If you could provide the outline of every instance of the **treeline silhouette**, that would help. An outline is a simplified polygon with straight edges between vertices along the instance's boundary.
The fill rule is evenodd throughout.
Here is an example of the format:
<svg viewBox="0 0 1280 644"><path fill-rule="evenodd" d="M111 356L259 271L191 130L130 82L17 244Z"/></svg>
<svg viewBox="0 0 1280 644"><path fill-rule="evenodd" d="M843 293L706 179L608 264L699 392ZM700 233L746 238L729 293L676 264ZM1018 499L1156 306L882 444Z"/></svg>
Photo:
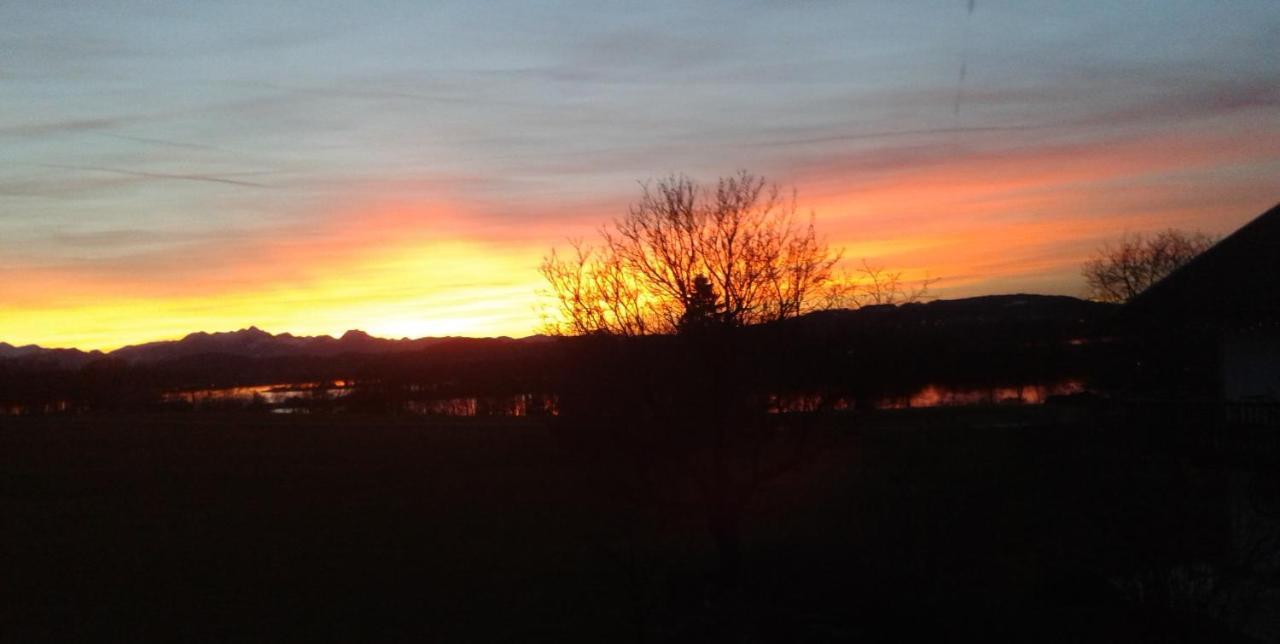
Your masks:
<svg viewBox="0 0 1280 644"><path fill-rule="evenodd" d="M1110 340L1113 306L1057 296L1009 295L817 312L789 320L741 328L734 350L739 377L761 380L761 389L777 395L821 394L857 404L909 395L927 385L974 389L1045 384L1071 379L1086 382L1105 380L1117 353ZM9 412L38 413L182 408L183 404L165 393L260 385L343 382L350 391L337 406L350 411L393 413L408 411L411 402L470 396L509 396L533 393L553 396L573 387L583 368L583 347L598 341L582 337L534 337L519 340L451 338L395 351L325 355L239 355L229 352L196 353L155 361L131 361L109 355L74 369L35 359L0 360L0 405ZM646 347L674 336L618 338L614 346ZM645 349L634 352L633 365L640 371L649 357L662 355ZM628 368L609 377L625 388ZM777 368L783 362L803 367Z"/></svg>

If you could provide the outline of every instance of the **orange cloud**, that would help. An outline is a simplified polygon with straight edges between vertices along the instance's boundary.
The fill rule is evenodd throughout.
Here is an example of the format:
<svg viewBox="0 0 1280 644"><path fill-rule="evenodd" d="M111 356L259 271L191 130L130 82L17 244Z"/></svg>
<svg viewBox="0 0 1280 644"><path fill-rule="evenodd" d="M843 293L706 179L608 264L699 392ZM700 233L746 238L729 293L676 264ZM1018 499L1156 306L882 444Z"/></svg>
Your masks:
<svg viewBox="0 0 1280 644"><path fill-rule="evenodd" d="M799 179L802 194L817 194L810 203L834 244L844 246L850 259L868 258L875 264L899 268L918 278L926 274L942 278L934 289L947 296L991 292L1024 284L1071 295L1079 291L1078 267L1098 245L1126 231L1174 227L1201 228L1211 232L1228 232L1275 201L1278 191L1256 176L1280 147L1280 133L1211 133L1173 140L1154 135L1100 141L967 153L958 147L949 155L940 150L911 164L870 169L869 163L835 160L809 168ZM1238 178L1215 176L1237 167L1245 168Z"/></svg>
<svg viewBox="0 0 1280 644"><path fill-rule="evenodd" d="M440 187L429 197L392 185L371 186L397 197L359 193L317 212L299 213L277 226L153 247L120 258L0 265L1 338L9 342L108 349L131 343L177 337L194 330L223 330L255 325L277 332L336 335L352 327L387 336L460 335L523 335L537 331L540 277L535 269L544 251L571 236L592 237L596 226L623 212L630 194L582 195L567 206L548 196L516 203L491 203ZM1209 131L1175 140L1148 133L1102 140L972 150L947 144L878 158L874 152L797 165L791 171L802 205L819 213L819 226L852 264L864 258L915 279L938 276L935 293L956 296L1013 290L1078 293L1078 265L1101 243L1125 231L1178 226L1226 232L1275 202L1278 186L1258 176L1275 170L1274 149L1280 149L1280 133Z"/></svg>

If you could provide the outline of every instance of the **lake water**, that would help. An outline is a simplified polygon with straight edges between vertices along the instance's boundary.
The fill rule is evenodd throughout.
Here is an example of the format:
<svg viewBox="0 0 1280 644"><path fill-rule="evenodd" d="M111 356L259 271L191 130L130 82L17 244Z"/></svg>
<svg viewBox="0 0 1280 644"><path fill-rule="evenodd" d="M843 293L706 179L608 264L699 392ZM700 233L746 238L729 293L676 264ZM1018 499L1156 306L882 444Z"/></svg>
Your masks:
<svg viewBox="0 0 1280 644"><path fill-rule="evenodd" d="M898 409L985 405L1037 405L1046 403L1050 397L1071 395L1086 392L1083 380L1065 380L1057 383L1016 386L975 387L958 387L935 384L926 385L908 395L881 397L870 401L869 406L878 409ZM855 409L859 403L855 398L836 396L825 397L809 394L774 396L771 411L777 413L811 411L825 408L837 411Z"/></svg>
<svg viewBox="0 0 1280 644"><path fill-rule="evenodd" d="M272 407L303 406L304 403L337 399L349 395L352 391L350 383L342 381L311 383L290 383L242 387L215 388L167 392L161 395L162 403L185 403L197 408L244 405L257 403Z"/></svg>
<svg viewBox="0 0 1280 644"><path fill-rule="evenodd" d="M345 399L357 391L353 383L344 381L294 383L172 391L162 394L161 403L197 409L230 409L254 406L264 407L275 413L306 413L318 409L343 408ZM1040 405L1053 396L1064 396L1086 392L1086 387L1081 380L1065 380L1058 383L975 388L929 384L908 395L878 398L869 403L874 409L895 409L985 405ZM559 414L556 396L537 393L525 393L510 395L425 398L411 389L414 398L398 403L401 409L410 414L457 417L507 417L552 416ZM820 409L849 410L859 406L858 401L851 397L790 394L771 397L771 411L777 413L813 411ZM0 405L0 415L21 415L32 412L22 405ZM64 401L46 406L42 413L69 412L71 405Z"/></svg>
<svg viewBox="0 0 1280 644"><path fill-rule="evenodd" d="M1086 391L1084 383L1079 380L1067 380L1058 383L1033 385L974 388L960 388L935 385L927 385L910 396L902 398L887 398L880 401L879 407L895 409L925 407L963 406L1001 404L1021 404L1036 405L1045 403L1051 397L1078 394Z"/></svg>
<svg viewBox="0 0 1280 644"><path fill-rule="evenodd" d="M1050 397L1077 394L1087 390L1081 380L1066 380L1059 383L977 388L955 387L935 384L927 385L907 396L881 398L873 402L874 408L895 409L1003 404L1008 405L1037 405L1045 403ZM340 382L327 385L320 383L285 384L252 387L240 387L169 393L165 395L165 401L190 403L196 408L239 403L247 405L255 400L282 413L292 413L305 410L317 401L337 401L353 392L349 384ZM559 412L554 396L533 393L512 395L457 397L407 400L403 404L404 411L412 414L460 417L500 416L505 417L552 416ZM851 398L803 394L772 397L771 406L774 412L814 411L823 408L839 411L853 409L857 403Z"/></svg>

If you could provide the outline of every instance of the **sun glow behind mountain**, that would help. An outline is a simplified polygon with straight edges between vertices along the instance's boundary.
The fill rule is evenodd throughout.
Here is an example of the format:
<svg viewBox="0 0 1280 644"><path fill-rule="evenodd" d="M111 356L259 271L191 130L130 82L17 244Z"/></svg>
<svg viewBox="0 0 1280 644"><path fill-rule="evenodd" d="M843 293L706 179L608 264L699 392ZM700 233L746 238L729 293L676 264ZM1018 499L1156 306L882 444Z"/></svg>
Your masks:
<svg viewBox="0 0 1280 644"><path fill-rule="evenodd" d="M536 331L537 249L479 240L431 238L432 226L422 224L427 214L399 212L392 215L352 216L349 224L296 240L263 241L253 247L216 247L193 250L185 257L166 257L158 270L171 270L184 276L179 293L169 290L169 283L128 272L114 275L82 275L52 271L33 276L32 280L3 287L10 302L17 302L0 321L0 336L45 345L107 350L128 344L180 337L193 330L227 330L255 325L279 332L337 335L356 327L382 337L527 335Z"/></svg>

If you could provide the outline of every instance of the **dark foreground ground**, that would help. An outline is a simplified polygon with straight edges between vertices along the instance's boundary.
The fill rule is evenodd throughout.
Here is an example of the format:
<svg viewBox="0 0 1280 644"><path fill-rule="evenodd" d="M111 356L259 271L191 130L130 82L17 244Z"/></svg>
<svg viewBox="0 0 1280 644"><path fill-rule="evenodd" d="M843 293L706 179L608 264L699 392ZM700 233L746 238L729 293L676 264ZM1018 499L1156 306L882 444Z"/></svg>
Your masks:
<svg viewBox="0 0 1280 644"><path fill-rule="evenodd" d="M200 414L161 416L0 418L0 641L263 642L294 641L586 642L689 641L808 642L988 639L999 641L1234 641L1221 623L1180 602L1172 571L1228 557L1227 474L1113 435L1095 424L1042 409L916 410L835 419L817 461L769 489L748 517L745 576L739 590L726 591L710 581L715 555L696 515L635 508L583 480L544 424L520 421Z"/></svg>

